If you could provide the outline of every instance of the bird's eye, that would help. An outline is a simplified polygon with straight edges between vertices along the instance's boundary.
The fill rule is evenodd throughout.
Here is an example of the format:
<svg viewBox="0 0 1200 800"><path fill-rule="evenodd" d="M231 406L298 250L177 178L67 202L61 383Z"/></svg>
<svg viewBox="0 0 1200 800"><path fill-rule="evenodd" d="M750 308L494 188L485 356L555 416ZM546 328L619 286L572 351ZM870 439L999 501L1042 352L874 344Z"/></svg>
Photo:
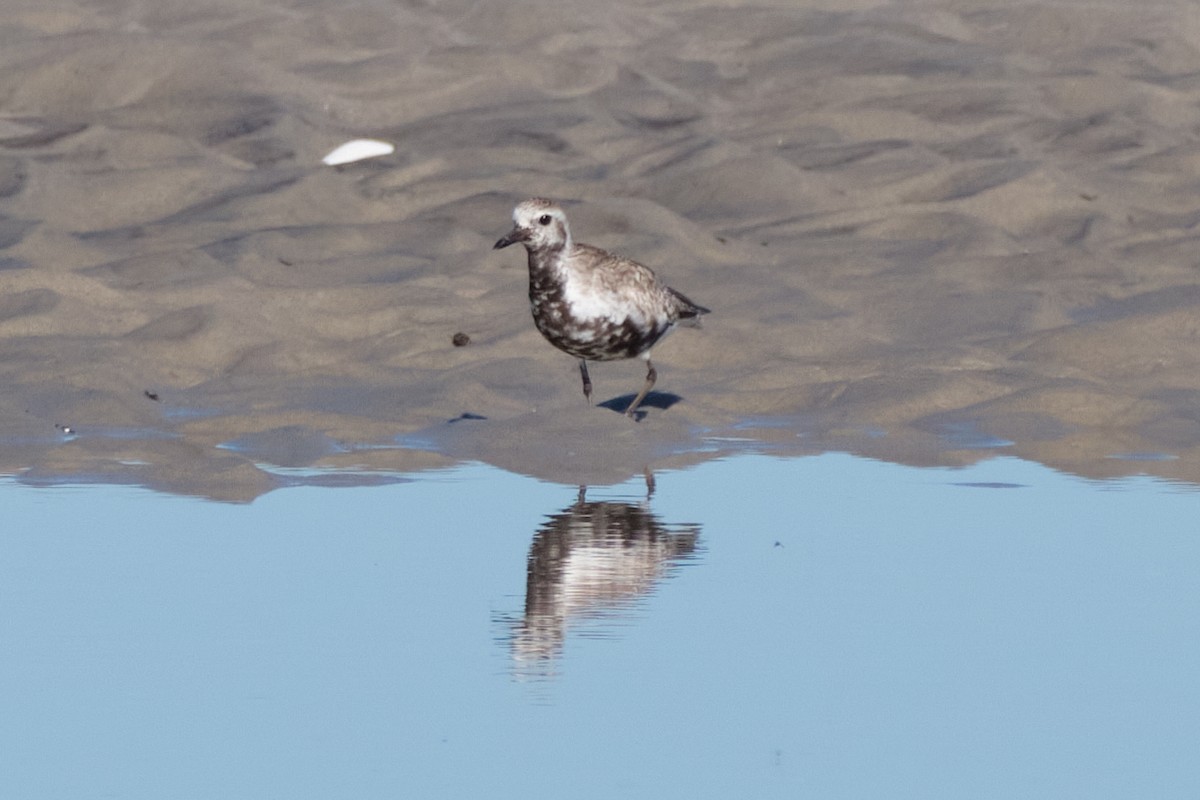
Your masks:
<svg viewBox="0 0 1200 800"><path fill-rule="evenodd" d="M546 226L550 224L552 218L550 214L545 214L538 218L539 225Z"/></svg>

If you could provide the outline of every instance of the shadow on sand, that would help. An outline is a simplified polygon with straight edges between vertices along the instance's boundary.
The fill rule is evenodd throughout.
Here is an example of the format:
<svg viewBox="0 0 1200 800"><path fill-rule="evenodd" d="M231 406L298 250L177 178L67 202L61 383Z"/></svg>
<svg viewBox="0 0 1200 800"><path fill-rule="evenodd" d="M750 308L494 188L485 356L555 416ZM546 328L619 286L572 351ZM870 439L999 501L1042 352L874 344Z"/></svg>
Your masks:
<svg viewBox="0 0 1200 800"><path fill-rule="evenodd" d="M667 410L682 400L681 396L670 393L656 392L651 391L643 400L633 417L640 422L646 415L645 408L652 408L663 410ZM612 398L596 405L618 413L623 414L635 398L635 394L631 393Z"/></svg>

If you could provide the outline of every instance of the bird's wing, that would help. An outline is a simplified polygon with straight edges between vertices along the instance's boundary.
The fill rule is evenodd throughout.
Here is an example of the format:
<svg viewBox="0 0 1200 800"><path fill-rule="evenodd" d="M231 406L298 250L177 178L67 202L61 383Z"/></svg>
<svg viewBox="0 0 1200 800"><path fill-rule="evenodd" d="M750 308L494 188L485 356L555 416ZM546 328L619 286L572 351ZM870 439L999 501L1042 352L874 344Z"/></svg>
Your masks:
<svg viewBox="0 0 1200 800"><path fill-rule="evenodd" d="M644 265L632 260L586 244L576 244L571 255L572 262L591 275L592 279L607 291L620 293L633 286L646 291L653 291L660 285L653 271Z"/></svg>

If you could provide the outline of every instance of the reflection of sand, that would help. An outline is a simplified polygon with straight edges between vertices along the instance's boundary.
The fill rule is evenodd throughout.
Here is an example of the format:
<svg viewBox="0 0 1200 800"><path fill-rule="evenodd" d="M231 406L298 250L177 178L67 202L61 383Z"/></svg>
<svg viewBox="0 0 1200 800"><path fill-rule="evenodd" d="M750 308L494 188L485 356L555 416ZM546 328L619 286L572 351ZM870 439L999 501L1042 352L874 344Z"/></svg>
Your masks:
<svg viewBox="0 0 1200 800"><path fill-rule="evenodd" d="M309 462L415 469L453 457L484 458L548 478L579 465L617 475L693 447L700 433L765 439L781 450L843 447L914 463L953 463L987 454L945 433L969 428L1008 451L1093 476L1144 471L1200 482L1200 292L1197 271L1200 68L1195 7L1184 2L815 2L791 11L762 4L493 2L295 6L276 2L45 4L6 2L0 77L0 470L112 476L237 500L270 486L249 452L215 445L277 430L298 434ZM527 317L522 259L488 248L506 228L512 201L537 192L568 201L578 237L653 264L670 283L715 310L701 335L671 338L656 354L660 389L684 400L628 431L616 413L581 409L573 363L543 343ZM395 155L340 169L321 168L320 157L340 141L365 134L396 142ZM599 400L630 392L640 380L634 363L593 370ZM449 457L401 449L353 450L417 431ZM82 435L66 442L54 423L76 426ZM1170 460L1111 459L1127 454L1172 455ZM473 343L453 348L459 330Z"/></svg>

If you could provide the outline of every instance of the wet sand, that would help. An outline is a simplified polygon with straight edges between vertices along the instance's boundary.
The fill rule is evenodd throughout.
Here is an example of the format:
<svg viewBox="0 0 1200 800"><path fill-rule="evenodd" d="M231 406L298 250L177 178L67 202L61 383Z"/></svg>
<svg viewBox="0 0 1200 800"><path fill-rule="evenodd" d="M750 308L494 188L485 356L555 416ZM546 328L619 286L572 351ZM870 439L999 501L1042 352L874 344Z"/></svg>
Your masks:
<svg viewBox="0 0 1200 800"><path fill-rule="evenodd" d="M115 480L230 500L248 500L313 466L414 471L470 459L565 483L602 483L748 448L787 454L839 449L911 464L961 464L1008 453L1095 478L1144 472L1200 484L1200 50L1200 15L1191 3L908 1L893 3L518 3L55 2L0 2L7 23L0 36L0 470L32 481ZM523 254L491 250L516 201L536 194L566 203L576 238L640 260L712 312L701 331L678 331L654 351L660 379L640 424L614 413L641 386L641 362L601 363L591 371L601 409L584 406L575 362L543 342L529 319ZM368 136L395 143L394 155L332 169L319 160L342 141Z"/></svg>

